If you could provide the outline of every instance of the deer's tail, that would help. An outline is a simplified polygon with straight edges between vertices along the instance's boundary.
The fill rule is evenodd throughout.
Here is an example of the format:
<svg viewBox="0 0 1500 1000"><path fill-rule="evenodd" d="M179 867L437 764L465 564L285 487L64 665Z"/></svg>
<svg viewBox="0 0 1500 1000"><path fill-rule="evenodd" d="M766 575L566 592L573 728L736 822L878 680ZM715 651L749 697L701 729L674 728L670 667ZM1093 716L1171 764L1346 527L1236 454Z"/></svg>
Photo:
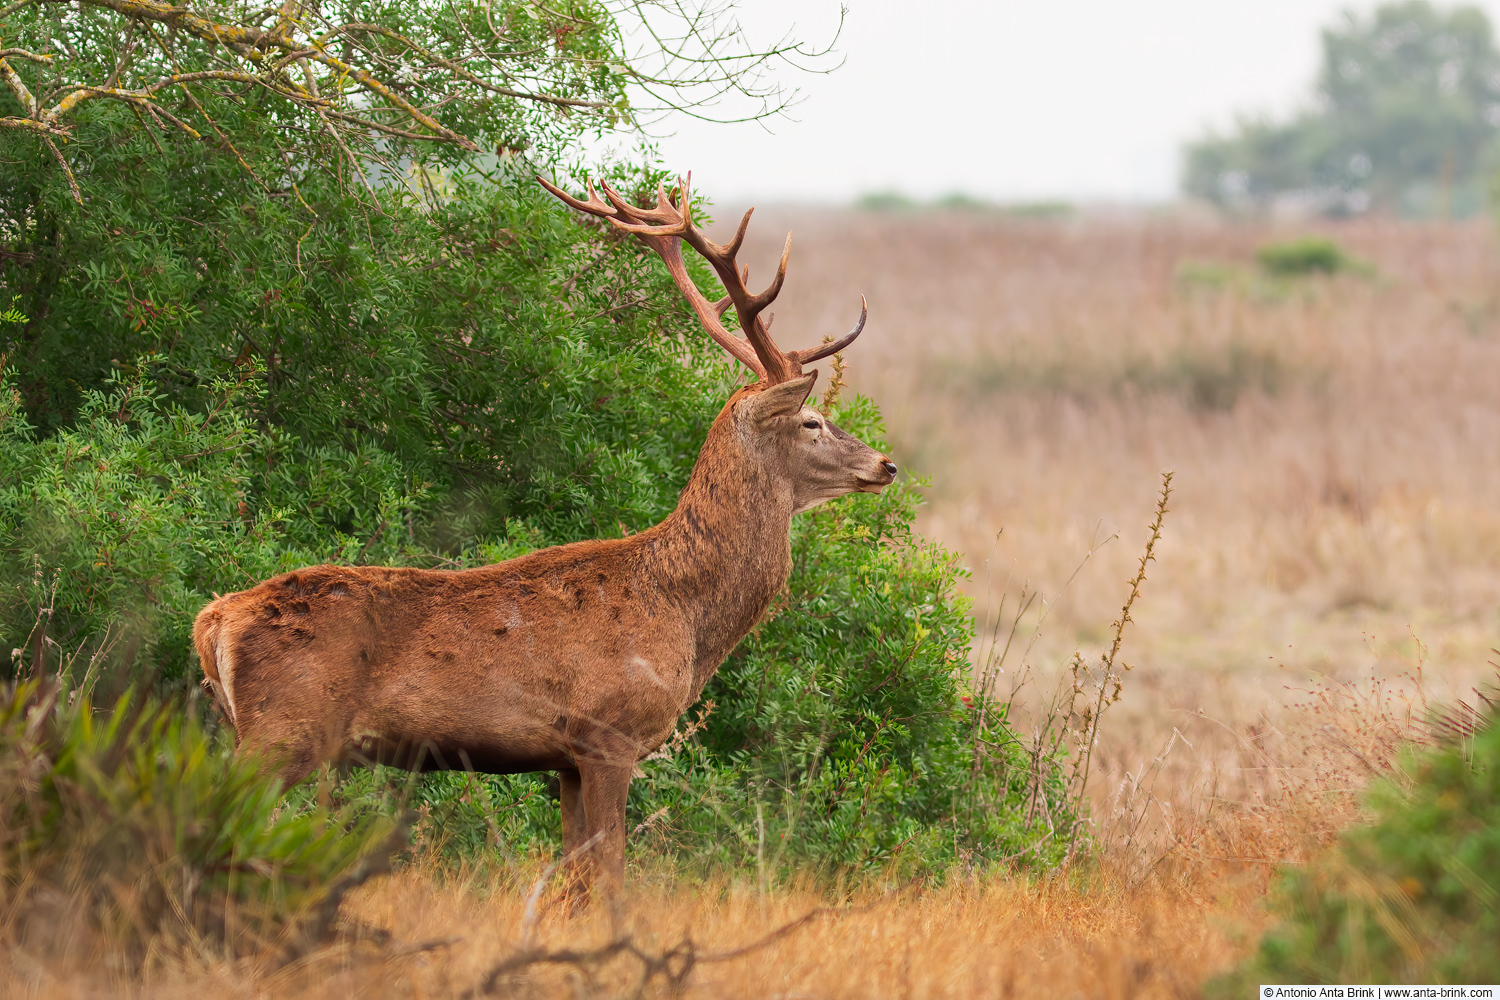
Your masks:
<svg viewBox="0 0 1500 1000"><path fill-rule="evenodd" d="M230 653L226 643L223 598L218 598L201 610L194 622L193 637L203 673L202 685L212 697L216 707L233 727L237 721L231 684L233 668Z"/></svg>

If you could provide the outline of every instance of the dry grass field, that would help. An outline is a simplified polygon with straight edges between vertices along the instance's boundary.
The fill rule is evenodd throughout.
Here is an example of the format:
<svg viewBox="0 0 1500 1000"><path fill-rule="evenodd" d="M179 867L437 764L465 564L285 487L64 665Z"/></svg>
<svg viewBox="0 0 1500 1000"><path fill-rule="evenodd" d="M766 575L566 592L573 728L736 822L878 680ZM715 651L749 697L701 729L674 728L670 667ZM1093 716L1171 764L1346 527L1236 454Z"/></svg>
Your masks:
<svg viewBox="0 0 1500 1000"><path fill-rule="evenodd" d="M795 345L847 328L863 291L871 301L870 327L849 356L849 384L882 402L897 461L932 478L923 532L962 553L973 574L970 591L981 619L1026 587L1041 594L1020 632L1045 683L1075 651L1098 652L1144 540L1160 472L1175 471L1172 511L1126 646L1135 670L1104 734L1116 775L1179 730L1193 742L1277 722L1285 705L1307 702L1312 685L1423 673L1426 691L1444 699L1491 678L1500 629L1500 249L1490 222L1455 225L1363 221L1292 229L1143 214L1030 221L973 213L912 214L773 209L756 214L751 272L767 277L787 228L796 233L776 334ZM1256 248L1313 232L1332 237L1367 266L1339 276L1271 280L1256 267Z"/></svg>
<svg viewBox="0 0 1500 1000"><path fill-rule="evenodd" d="M1183 894L999 882L949 887L893 901L857 894L848 916L826 911L831 901L813 891L782 891L764 899L743 886L646 885L638 889L625 925L642 955L667 961L649 978L647 964L629 952L596 961L514 967L524 933L519 887L503 880L435 878L419 869L395 877L356 906L356 915L394 933L391 942L353 940L273 971L212 959L163 965L145 985L93 976L87 982L56 969L24 985L22 976L10 976L8 996L90 996L137 995L186 1000L204 997L447 997L474 996L571 997L689 996L747 1000L782 998L1076 997L1193 996L1200 979L1241 953L1247 924L1231 911L1257 893L1253 885L1222 887L1218 899L1201 900ZM538 949L595 950L617 938L603 914L570 918L543 916L531 939ZM817 914L773 944L738 956L729 954L810 913Z"/></svg>
<svg viewBox="0 0 1500 1000"><path fill-rule="evenodd" d="M0 956L1 983L6 997L155 997L187 1000L205 997L588 997L679 996L732 998L997 997L1039 995L1064 997L1193 996L1200 979L1243 952L1247 922L1233 914L1231 900L1243 903L1256 893L1249 887L1224 889L1216 901L1169 894L999 882L947 888L899 901L856 899L851 916L825 912L830 901L811 891L784 891L767 898L726 885L639 888L626 924L638 953L623 952L594 960L521 965L524 912L511 882L445 877L410 869L359 902L354 913L393 933L391 938L354 939L282 966L209 957L160 962L144 980L56 964L37 966ZM538 950L592 952L618 939L603 914L571 918L543 917L530 940ZM768 947L730 954L809 913L817 914Z"/></svg>
<svg viewBox="0 0 1500 1000"><path fill-rule="evenodd" d="M751 279L768 277L783 231L796 228L793 261L775 329L781 343L798 346L847 328L863 291L872 305L868 332L849 356L849 384L883 404L896 461L932 478L923 531L965 555L977 614L1008 633L1024 592L1042 595L1023 615L997 685L1017 692L1023 725L1038 724L1074 650L1095 656L1106 641L1143 545L1162 470L1175 471L1173 507L1126 641L1124 695L1103 723L1095 798L1102 859L1055 878L958 873L945 885L756 888L751 880L699 884L647 866L631 869L631 898L617 927L598 908L569 917L546 884L527 907L542 861L497 872L443 872L422 862L362 888L348 909L350 938L286 966L203 955L157 962L146 981L114 977L94 955L61 964L0 955L0 993L7 996L716 997L1185 997L1249 952L1268 918L1259 904L1275 865L1304 857L1358 817L1357 790L1422 729L1424 698L1446 699L1493 678L1500 627L1500 249L1489 226L1363 222L1319 227L1369 266L1341 276L1272 280L1256 270L1255 248L1301 231L1144 215L1045 221L976 214L881 214L780 207L756 215Z"/></svg>
<svg viewBox="0 0 1500 1000"><path fill-rule="evenodd" d="M342 939L287 962L281 954L227 960L211 942L174 949L148 962L146 974L118 972L107 947L84 937L65 957L0 952L0 996L46 998L145 997L179 1000L204 998L695 997L732 1000L1017 997L1041 995L1063 998L1197 997L1204 982L1248 954L1270 919L1261 906L1275 863L1299 858L1358 816L1352 792L1375 769L1386 768L1403 732L1397 718L1333 694L1325 704L1331 726L1266 742L1254 759L1264 779L1260 801L1223 809L1199 800L1170 833L1132 840L1118 810L1105 819L1106 848L1099 862L1049 877L957 872L944 884L884 885L877 877L845 888L811 885L758 890L751 879L697 881L670 870L632 864L628 903L617 922L601 906L570 914L539 858L493 871L456 871L423 859L364 887L345 906Z"/></svg>

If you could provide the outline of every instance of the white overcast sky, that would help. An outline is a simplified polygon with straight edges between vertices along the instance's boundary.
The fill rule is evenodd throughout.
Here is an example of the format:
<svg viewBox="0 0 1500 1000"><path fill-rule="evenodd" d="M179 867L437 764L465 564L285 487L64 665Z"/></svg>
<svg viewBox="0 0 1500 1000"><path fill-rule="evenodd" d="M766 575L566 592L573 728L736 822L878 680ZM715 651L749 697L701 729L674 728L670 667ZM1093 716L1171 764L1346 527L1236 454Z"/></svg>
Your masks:
<svg viewBox="0 0 1500 1000"><path fill-rule="evenodd" d="M759 124L708 124L677 118L659 125L664 165L694 172L695 186L721 204L745 200L842 202L866 192L893 190L924 198L957 191L994 200L1160 201L1174 196L1182 141L1231 124L1237 112L1286 113L1309 96L1319 60L1319 29L1350 8L1367 12L1372 4L1314 0L1013 0L845 0L848 10L838 47L845 64L827 76L781 71L778 79L801 90L802 101L785 117ZM752 43L771 43L788 31L812 43L828 41L838 23L839 0L739 0L736 14ZM1479 4L1500 24L1500 0Z"/></svg>

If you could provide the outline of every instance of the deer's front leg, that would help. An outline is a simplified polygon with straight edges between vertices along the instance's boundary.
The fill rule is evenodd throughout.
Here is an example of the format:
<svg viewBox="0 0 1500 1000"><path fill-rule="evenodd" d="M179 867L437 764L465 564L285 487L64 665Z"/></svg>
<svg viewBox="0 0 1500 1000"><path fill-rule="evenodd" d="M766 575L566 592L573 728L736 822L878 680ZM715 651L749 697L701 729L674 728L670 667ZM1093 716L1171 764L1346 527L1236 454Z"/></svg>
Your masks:
<svg viewBox="0 0 1500 1000"><path fill-rule="evenodd" d="M598 838L584 854L594 876L594 882L604 899L617 901L623 888L626 833L626 802L634 764L633 758L624 764L613 760L579 762L585 830L584 842Z"/></svg>
<svg viewBox="0 0 1500 1000"><path fill-rule="evenodd" d="M589 859L580 853L579 849L587 838L581 779L579 771L574 768L559 769L560 798L565 876L564 891L565 896L582 898L581 894L587 891L589 877Z"/></svg>
<svg viewBox="0 0 1500 1000"><path fill-rule="evenodd" d="M579 770L572 768L563 768L558 771L559 778L563 847L564 857L571 856L586 839L581 780ZM574 859L569 865L576 867L578 859Z"/></svg>

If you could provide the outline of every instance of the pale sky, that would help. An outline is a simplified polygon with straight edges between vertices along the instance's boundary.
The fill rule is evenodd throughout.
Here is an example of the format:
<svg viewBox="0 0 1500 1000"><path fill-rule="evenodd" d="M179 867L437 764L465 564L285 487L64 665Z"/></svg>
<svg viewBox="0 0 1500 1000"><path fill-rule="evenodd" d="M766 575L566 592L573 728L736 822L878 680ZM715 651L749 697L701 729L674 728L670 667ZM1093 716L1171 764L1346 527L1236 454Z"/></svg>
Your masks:
<svg viewBox="0 0 1500 1000"><path fill-rule="evenodd" d="M827 76L780 72L779 79L802 90L802 102L782 118L759 124L705 124L676 117L657 127L674 132L658 144L667 167L693 171L695 186L718 201L847 201L863 193L893 189L922 198L958 191L993 200L1162 201L1175 195L1181 144L1209 127L1226 128L1240 112L1286 113L1310 95L1319 60L1319 29L1350 7L1366 12L1372 4L1317 0L928 0L845 0L848 13L838 47L845 65ZM838 22L839 0L740 0L736 13L752 42L772 43L788 30L812 42L827 42ZM1479 3L1500 24L1500 0Z"/></svg>

